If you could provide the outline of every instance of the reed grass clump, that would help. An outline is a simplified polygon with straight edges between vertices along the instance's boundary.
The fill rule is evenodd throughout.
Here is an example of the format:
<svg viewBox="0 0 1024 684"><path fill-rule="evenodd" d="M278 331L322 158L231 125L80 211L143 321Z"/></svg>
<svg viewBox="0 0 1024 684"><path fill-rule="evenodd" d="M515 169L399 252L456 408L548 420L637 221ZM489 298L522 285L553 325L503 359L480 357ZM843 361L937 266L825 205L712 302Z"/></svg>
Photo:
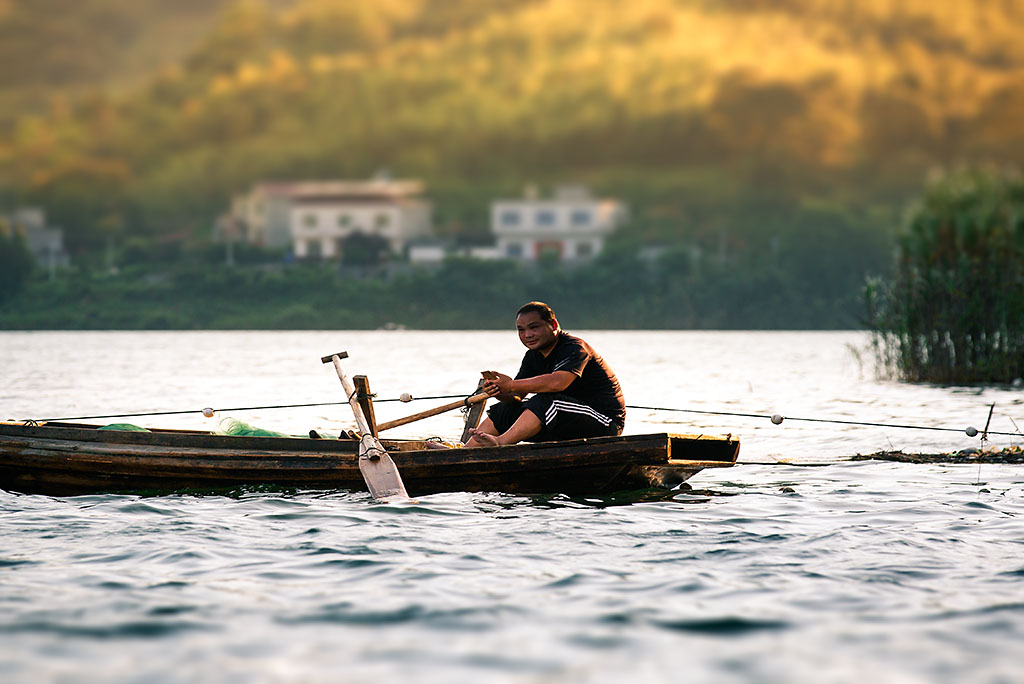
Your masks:
<svg viewBox="0 0 1024 684"><path fill-rule="evenodd" d="M885 374L906 380L956 384L1008 383L1024 376L1024 180L1019 173L988 168L964 168L931 176L921 197L908 212L898 244L896 270L890 279L870 281L865 291L876 359Z"/></svg>

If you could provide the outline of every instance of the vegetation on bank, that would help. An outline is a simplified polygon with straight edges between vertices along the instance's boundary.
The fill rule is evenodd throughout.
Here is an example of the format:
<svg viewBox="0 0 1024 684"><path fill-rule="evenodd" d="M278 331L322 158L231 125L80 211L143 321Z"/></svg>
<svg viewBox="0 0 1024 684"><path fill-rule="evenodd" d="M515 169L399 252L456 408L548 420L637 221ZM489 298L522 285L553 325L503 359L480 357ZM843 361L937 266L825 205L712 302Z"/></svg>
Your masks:
<svg viewBox="0 0 1024 684"><path fill-rule="evenodd" d="M567 328L647 329L850 328L860 325L858 283L833 281L814 288L817 264L809 271L797 271L783 258L721 258L683 247L645 258L636 250L621 248L607 251L590 264L571 268L544 262L531 267L508 261L449 260L436 270L394 263L369 271L339 263L246 263L252 255L238 254L238 266L225 266L222 252L206 252L207 264L196 256L170 263L138 263L111 274L100 266L61 274L54 282L38 277L19 295L0 305L0 329L372 329L396 324L418 329L504 329L510 327L514 312L523 302L539 298L553 304Z"/></svg>
<svg viewBox="0 0 1024 684"><path fill-rule="evenodd" d="M392 322L415 328L506 328L509 312L527 300L541 298L559 306L574 327L679 329L850 329L864 325L860 293L865 275L881 273L889 248L883 227L890 217L810 203L795 207L770 196L729 206L722 225L690 233L686 242L666 237L653 244L639 238L634 222L612 236L603 253L593 263L572 267L546 262L531 266L510 262L452 260L437 270L409 265L394 254L379 262L368 243L363 250L347 249L341 262L297 263L285 253L235 243L229 263L227 246L203 241L162 241L139 237L111 242L111 248L77 253L71 271L57 271L54 282L39 272L20 295L0 307L0 329L193 328L376 328ZM666 230L657 223L649 231Z"/></svg>
<svg viewBox="0 0 1024 684"><path fill-rule="evenodd" d="M23 235L12 229L4 220L0 219L0 303L18 294L25 286L35 267L34 259L27 247Z"/></svg>
<svg viewBox="0 0 1024 684"><path fill-rule="evenodd" d="M894 275L887 281L875 281L868 289L868 303L879 361L886 370L906 380L964 384L1011 382L1024 376L1024 180L1019 173L965 168L935 176L928 184L919 203L909 212Z"/></svg>

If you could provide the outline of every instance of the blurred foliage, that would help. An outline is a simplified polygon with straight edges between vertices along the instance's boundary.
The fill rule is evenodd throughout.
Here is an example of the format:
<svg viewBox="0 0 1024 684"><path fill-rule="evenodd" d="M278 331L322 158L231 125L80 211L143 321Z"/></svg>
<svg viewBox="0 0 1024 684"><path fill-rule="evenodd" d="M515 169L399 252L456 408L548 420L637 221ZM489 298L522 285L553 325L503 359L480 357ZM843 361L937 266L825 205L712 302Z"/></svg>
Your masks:
<svg viewBox="0 0 1024 684"><path fill-rule="evenodd" d="M21 292L34 268L34 259L27 246L23 235L18 231L12 228L5 219L0 218L0 302L12 298Z"/></svg>
<svg viewBox="0 0 1024 684"><path fill-rule="evenodd" d="M124 88L143 82L164 66L179 61L208 29L211 22L233 0L176 0L172 3L159 0L1 0L0 8L0 128L7 128L25 113L43 113L52 107L63 108L66 95L108 88Z"/></svg>
<svg viewBox="0 0 1024 684"><path fill-rule="evenodd" d="M747 255L712 253L678 246L650 256L626 247L607 250L591 263L572 267L551 263L529 266L510 261L485 261L452 257L437 270L397 264L296 263L270 262L231 267L224 264L223 250L182 248L176 261L153 262L151 254L162 246L132 241L120 249L120 269L113 274L98 265L63 274L55 281L35 278L21 297L0 307L0 329L191 329L373 329L392 322L423 329L509 329L511 316L523 302L538 299L550 302L572 328L642 329L851 328L859 325L859 305L855 286L838 296L823 287L814 268L788 268Z"/></svg>
<svg viewBox="0 0 1024 684"><path fill-rule="evenodd" d="M737 281L759 281L763 296L799 303L797 289L810 284L805 311L819 310L818 299L846 302L864 274L880 269L894 214L931 166L959 161L1014 162L1024 157L1024 1L898 0L638 0L627 4L608 0L197 0L6 0L0 6L0 190L18 203L44 206L79 262L112 239L124 244L124 264L160 261L136 248L176 236L204 238L233 195L264 179L363 178L385 168L395 176L423 178L436 209L436 230L467 245L487 242L488 201L518 193L525 183L580 182L629 202L634 221L615 240L616 255L653 243L701 256L692 277L763 321ZM649 267L657 284L684 292L695 283ZM662 314L673 320L707 320L708 311L668 306Z"/></svg>
<svg viewBox="0 0 1024 684"><path fill-rule="evenodd" d="M19 90L50 86L47 111L24 111L0 138L0 182L16 187L20 198L42 204L68 229L70 244L90 244L101 233L96 224L114 209L132 218L125 231L154 232L207 225L232 194L262 178L364 177L381 168L426 179L430 188L485 181L509 191L528 181L589 180L601 190L629 197L667 170L702 169L742 192L769 190L794 198L842 193L846 205L905 196L928 165L961 157L1024 158L1024 51L1018 38L1024 26L1024 2L966 3L955 0L876 0L867 4L818 0L751 1L645 0L625 5L609 0L483 0L471 4L436 0L317 0L160 3L156 0L12 0L0 18L0 97L13 101ZM104 88L137 61L153 65L149 77L125 92ZM701 194L682 181L651 199L685 206ZM140 57L143 46L164 45L164 69ZM452 213L473 215L484 199Z"/></svg>
<svg viewBox="0 0 1024 684"><path fill-rule="evenodd" d="M877 351L884 366L907 380L952 383L1010 382L1024 376L1024 179L1017 173L985 168L963 168L931 178L919 202L908 215L906 230L899 243L899 261L891 280L873 282L868 291Z"/></svg>

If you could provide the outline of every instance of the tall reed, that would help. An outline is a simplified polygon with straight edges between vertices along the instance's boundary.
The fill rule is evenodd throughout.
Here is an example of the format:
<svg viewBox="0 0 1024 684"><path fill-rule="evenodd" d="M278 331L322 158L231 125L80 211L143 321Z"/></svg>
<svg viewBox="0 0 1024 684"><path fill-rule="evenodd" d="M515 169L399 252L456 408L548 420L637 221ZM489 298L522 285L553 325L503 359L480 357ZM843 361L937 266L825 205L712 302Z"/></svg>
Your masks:
<svg viewBox="0 0 1024 684"><path fill-rule="evenodd" d="M1024 180L1019 173L988 168L963 168L930 176L921 197L908 212L898 246L898 258L892 278L868 282L866 296L876 358L884 372L906 380L962 384L1003 383L1024 377Z"/></svg>

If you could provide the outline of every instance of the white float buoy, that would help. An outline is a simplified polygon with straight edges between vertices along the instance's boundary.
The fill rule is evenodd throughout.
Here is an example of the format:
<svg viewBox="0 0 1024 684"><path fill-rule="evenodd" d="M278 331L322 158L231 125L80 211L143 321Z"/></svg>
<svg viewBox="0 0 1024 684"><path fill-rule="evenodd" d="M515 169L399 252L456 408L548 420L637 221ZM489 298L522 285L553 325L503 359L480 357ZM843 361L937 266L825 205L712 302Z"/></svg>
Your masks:
<svg viewBox="0 0 1024 684"><path fill-rule="evenodd" d="M414 399L413 398L411 394L407 392L401 394L400 399L401 402L406 402L404 403L410 402Z"/></svg>
<svg viewBox="0 0 1024 684"><path fill-rule="evenodd" d="M208 418L213 417L215 413L214 409L210 407L205 407L202 411L203 415Z"/></svg>
<svg viewBox="0 0 1024 684"><path fill-rule="evenodd" d="M779 414L775 414L771 416L771 422L777 425L781 424L784 420L783 416Z"/></svg>

